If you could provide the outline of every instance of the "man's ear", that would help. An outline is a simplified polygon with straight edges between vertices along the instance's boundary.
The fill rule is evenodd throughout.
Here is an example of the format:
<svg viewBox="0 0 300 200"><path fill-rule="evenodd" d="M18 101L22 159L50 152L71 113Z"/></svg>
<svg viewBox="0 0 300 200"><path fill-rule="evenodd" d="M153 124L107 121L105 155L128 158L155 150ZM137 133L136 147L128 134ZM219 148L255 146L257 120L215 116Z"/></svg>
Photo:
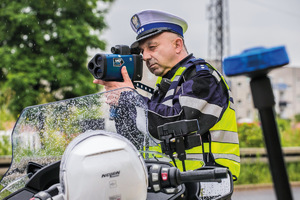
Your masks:
<svg viewBox="0 0 300 200"><path fill-rule="evenodd" d="M177 38L176 38L174 42L175 48L176 53L178 54L182 51L183 47L183 40L179 37Z"/></svg>

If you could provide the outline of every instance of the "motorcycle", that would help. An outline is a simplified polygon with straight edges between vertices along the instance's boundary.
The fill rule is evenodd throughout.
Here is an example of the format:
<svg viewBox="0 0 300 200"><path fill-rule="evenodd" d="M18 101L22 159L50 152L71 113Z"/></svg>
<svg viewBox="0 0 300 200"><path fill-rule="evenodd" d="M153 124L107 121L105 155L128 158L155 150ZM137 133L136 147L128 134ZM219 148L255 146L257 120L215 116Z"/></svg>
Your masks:
<svg viewBox="0 0 300 200"><path fill-rule="evenodd" d="M230 199L233 192L233 180L230 171L226 168L205 165L202 160L197 160L203 163L203 167L192 171L179 170L175 165L183 160L176 158L174 147L165 145L162 141L152 137L148 131L147 106L142 97L134 90L126 88L69 99L46 104L33 106L25 108L20 115L14 127L11 138L12 144L12 159L10 167L0 181L0 198L6 200L29 200L106 199L112 200L137 199L167 199L171 200L184 199ZM168 136L163 139L168 144L173 138ZM164 131L173 125L167 124L167 126L161 127ZM188 121L182 121L179 125L191 123ZM114 99L120 99L116 104ZM188 132L184 137L189 136ZM169 152L167 156L164 152Z"/></svg>

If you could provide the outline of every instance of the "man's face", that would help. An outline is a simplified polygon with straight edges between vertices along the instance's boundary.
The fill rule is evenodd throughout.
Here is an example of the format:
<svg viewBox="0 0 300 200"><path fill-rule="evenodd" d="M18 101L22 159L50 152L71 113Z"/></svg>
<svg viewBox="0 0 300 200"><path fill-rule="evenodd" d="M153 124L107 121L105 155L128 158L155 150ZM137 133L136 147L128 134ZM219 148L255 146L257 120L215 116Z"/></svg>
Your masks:
<svg viewBox="0 0 300 200"><path fill-rule="evenodd" d="M175 34L168 32L164 32L162 33L146 39L142 42L139 46L143 55L143 59L146 63L147 66L151 73L155 74L157 76L162 76L166 74L170 69L178 63L178 61L176 58L176 48L175 39L179 37Z"/></svg>

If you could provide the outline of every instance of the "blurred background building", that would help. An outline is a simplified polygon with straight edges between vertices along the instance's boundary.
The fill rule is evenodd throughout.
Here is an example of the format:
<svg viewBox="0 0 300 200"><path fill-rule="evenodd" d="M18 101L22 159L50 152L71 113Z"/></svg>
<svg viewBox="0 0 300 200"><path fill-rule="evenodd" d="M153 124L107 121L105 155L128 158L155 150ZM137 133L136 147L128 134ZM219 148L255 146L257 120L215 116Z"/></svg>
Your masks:
<svg viewBox="0 0 300 200"><path fill-rule="evenodd" d="M285 119L293 119L295 115L300 114L300 88L296 86L300 84L300 68L295 66L285 66L272 71L268 74L271 80L274 96L276 101L275 110L278 116ZM251 79L246 77L240 76L242 77L227 78L230 85L235 99L235 103L237 118L238 122L251 122L258 119L257 111L254 108L249 83Z"/></svg>

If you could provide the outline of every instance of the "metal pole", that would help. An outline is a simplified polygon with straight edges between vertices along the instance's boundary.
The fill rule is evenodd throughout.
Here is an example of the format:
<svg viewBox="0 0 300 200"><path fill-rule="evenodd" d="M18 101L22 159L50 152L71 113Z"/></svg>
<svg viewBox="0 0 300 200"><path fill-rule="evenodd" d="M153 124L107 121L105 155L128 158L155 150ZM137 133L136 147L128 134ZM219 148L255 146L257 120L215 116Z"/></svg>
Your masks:
<svg viewBox="0 0 300 200"><path fill-rule="evenodd" d="M274 96L270 80L267 76L268 75L264 75L256 78L252 78L250 83L253 99L254 105L259 111L260 118L262 126L265 143L268 155L269 162L272 176L276 193L277 199L280 200L291 200L293 199L287 174L282 152L276 121L274 111L274 104L275 106Z"/></svg>

